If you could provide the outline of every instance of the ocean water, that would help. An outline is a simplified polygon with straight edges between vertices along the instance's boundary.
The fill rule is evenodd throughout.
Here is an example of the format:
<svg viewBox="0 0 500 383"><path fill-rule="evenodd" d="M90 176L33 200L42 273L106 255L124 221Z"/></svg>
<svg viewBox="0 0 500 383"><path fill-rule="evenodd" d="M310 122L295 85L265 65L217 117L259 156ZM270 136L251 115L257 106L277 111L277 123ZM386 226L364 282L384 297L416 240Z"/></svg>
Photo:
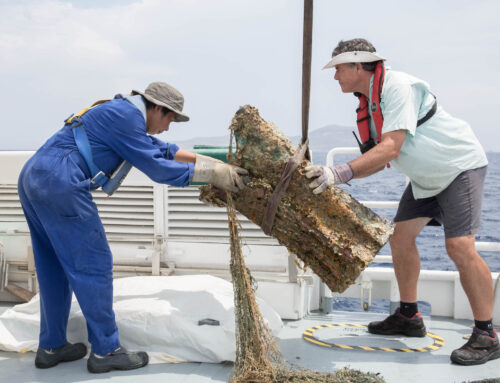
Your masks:
<svg viewBox="0 0 500 383"><path fill-rule="evenodd" d="M481 224L481 229L477 236L475 241L500 242L500 153L490 151L487 155L489 162L484 188ZM375 201L390 200L398 201L405 189L405 177L393 168L388 168L367 178L351 180L351 186L342 185L343 189L359 200L371 200ZM454 263L450 260L446 253L443 228L427 226L416 239L421 261L421 269L426 270L456 270ZM492 271L500 272L500 253L490 252L480 252ZM372 209L377 213L392 220L396 212L394 209ZM317 152L313 154L315 164L326 164L326 153ZM337 155L334 163L343 163L353 159L353 155ZM380 254L387 255L392 253L388 244L381 249ZM393 267L389 264L377 264L377 266Z"/></svg>

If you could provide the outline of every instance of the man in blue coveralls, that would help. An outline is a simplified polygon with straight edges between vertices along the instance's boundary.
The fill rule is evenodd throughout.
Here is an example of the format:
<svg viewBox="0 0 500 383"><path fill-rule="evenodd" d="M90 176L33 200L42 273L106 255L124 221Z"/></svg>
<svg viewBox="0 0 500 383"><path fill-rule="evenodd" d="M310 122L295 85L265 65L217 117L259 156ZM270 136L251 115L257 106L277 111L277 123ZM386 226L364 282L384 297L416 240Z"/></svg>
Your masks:
<svg viewBox="0 0 500 383"><path fill-rule="evenodd" d="M176 186L187 186L190 181L210 183L224 190L235 192L244 187L241 176L246 170L180 149L177 145L166 143L152 136L168 130L170 123L190 120L182 111L184 102L182 94L170 85L155 81L143 92L135 91L129 96L118 95L115 99L100 104L79 115L77 119L67 123L42 146L26 163L19 177L18 190L21 202L30 230L40 290L41 321L39 343L35 364L39 368L49 368L61 362L82 359L88 351L83 343L72 344L67 342L66 330L73 291L87 321L88 335L92 348L87 365L90 372L106 372L114 369L127 370L146 366L149 356L144 352L131 352L121 347L112 306L113 299L112 256L97 209L90 192L100 186L94 183L98 176L91 168L98 167L100 175L112 174L124 160L136 167L156 182ZM92 162L79 150L74 133L75 128L83 129Z"/></svg>
<svg viewBox="0 0 500 383"><path fill-rule="evenodd" d="M390 240L393 262L401 299L400 308L383 321L368 324L368 332L376 334L400 334L419 337L426 336L426 329L417 306L417 284L420 268L420 260L415 241L418 234L428 223L443 224L447 253L454 262L460 275L460 279L470 303L475 320L475 326L468 342L451 354L452 362L464 365L477 365L500 357L499 339L492 325L493 300L494 296L491 273L487 264L475 250L475 234L479 231L484 178L488 161L482 147L467 123L451 116L439 106L427 83L405 73L385 69L383 57L378 54L372 44L363 38L340 42L333 52L332 59L324 68L335 68L335 77L344 93L353 93L360 99L357 122L361 137L360 148L363 154L349 163L333 166L310 166L306 175L314 179L310 185L316 193L321 193L331 185L347 183L353 178L366 177L383 169L389 163L409 177L410 183L403 194L395 218L395 230Z"/></svg>

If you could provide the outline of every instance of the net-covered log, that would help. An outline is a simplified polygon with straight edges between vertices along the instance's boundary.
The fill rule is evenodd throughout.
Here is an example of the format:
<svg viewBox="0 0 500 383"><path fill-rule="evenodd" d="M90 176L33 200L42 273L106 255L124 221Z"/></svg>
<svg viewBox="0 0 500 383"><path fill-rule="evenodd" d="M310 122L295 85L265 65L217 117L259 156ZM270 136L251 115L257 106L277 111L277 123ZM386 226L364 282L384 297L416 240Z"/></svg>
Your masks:
<svg viewBox="0 0 500 383"><path fill-rule="evenodd" d="M304 168L310 163L304 160L292 176L289 186L278 207L271 233L275 238L291 252L295 254L323 280L333 292L341 292L351 285L387 241L392 232L392 223L361 204L340 188L333 187L319 195L314 195L307 185L312 181L305 177ZM250 181L244 190L232 195L235 208L257 225L261 225L267 203L282 175L289 158L296 152L292 144L277 127L261 118L256 108L247 105L239 109L232 121L230 128L234 134L237 151L231 162L248 170ZM204 202L220 206L225 206L225 194L217 189L209 186L203 186L200 198Z"/></svg>

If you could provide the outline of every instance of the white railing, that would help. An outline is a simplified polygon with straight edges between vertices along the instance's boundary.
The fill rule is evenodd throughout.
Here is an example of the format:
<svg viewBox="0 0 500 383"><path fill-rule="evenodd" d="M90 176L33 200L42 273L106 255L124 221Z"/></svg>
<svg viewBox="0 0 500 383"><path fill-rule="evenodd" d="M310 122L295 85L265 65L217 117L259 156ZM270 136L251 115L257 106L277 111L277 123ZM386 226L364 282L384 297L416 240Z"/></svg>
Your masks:
<svg viewBox="0 0 500 383"><path fill-rule="evenodd" d="M374 281L379 270L367 270L363 272L359 278L361 305L366 311L370 306L372 294L372 281ZM392 268L386 268L387 273L392 271L392 274L384 273L383 279L390 278L390 289L391 313L395 306L399 304L399 294L395 277ZM360 155L361 153L358 147L339 147L330 150L327 155L326 162L326 166L333 166L334 162L335 156L341 154L349 154ZM333 294L324 283L321 289L323 292L321 297L323 310L328 313L332 311ZM364 205L370 208L391 208L395 209L399 206L399 201L359 201ZM476 241L475 246L477 251L500 252L500 242L494 242ZM392 263L392 256L388 255L377 255L373 261L377 263ZM433 275L427 276L421 273L422 279L438 277L443 278L442 274L448 272L434 271L428 271ZM450 274L450 278L456 278L458 277ZM497 274L496 279L500 279L500 274ZM405 183L409 182L408 176ZM495 286L495 292L497 289L497 283ZM368 302L364 301L367 297Z"/></svg>
<svg viewBox="0 0 500 383"><path fill-rule="evenodd" d="M178 188L156 184L136 169L133 169L115 194L109 200L100 190L93 193L114 259L113 269L115 276L209 274L230 280L229 263L230 259L228 226L226 209L206 206L198 200L199 192L197 187ZM242 249L249 269L258 283L258 296L265 299L284 319L300 319L306 314L310 303L308 292L313 281L313 276L299 271L291 255L276 240L265 235L259 227L239 214L245 244ZM10 283L36 293L35 275L28 228L17 193L17 181L22 167L33 152L0 151L0 241L4 245L0 249L0 301L19 300L6 291L1 291ZM314 296L315 309L319 304L319 297Z"/></svg>
<svg viewBox="0 0 500 383"><path fill-rule="evenodd" d="M335 156L341 154L354 154L359 155L361 153L358 147L339 147L330 150L327 155L326 164L328 166L333 166ZM359 201L364 205L370 208L392 208L397 209L400 201L390 201ZM475 243L477 251L500 252L500 242L491 242L479 241ZM408 184L409 180L406 176L406 184ZM380 255L375 258L379 259ZM390 256L387 258L391 258Z"/></svg>

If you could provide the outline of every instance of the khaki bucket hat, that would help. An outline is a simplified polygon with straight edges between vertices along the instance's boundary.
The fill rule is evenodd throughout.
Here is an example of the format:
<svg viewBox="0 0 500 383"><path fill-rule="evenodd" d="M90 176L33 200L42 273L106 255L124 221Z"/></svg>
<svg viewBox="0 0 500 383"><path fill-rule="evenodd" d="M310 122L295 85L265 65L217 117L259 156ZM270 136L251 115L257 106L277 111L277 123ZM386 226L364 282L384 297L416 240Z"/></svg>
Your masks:
<svg viewBox="0 0 500 383"><path fill-rule="evenodd" d="M170 85L163 82L153 82L146 88L144 92L132 90L133 95L139 94L146 98L149 101L155 104L169 109L176 113L176 117L174 121L181 122L189 121L189 117L182 112L184 101L183 95L176 89Z"/></svg>

